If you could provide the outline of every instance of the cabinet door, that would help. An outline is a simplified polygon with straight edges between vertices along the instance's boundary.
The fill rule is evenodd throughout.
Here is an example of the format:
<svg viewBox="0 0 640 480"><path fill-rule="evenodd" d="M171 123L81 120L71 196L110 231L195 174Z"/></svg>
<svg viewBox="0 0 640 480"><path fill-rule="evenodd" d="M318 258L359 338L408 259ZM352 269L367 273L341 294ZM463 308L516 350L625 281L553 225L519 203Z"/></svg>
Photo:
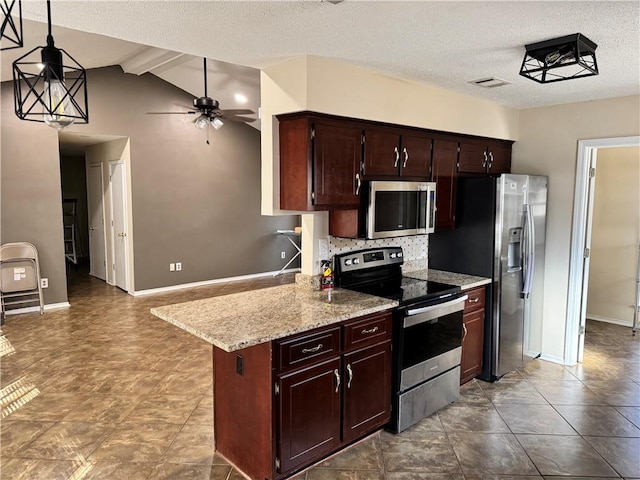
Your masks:
<svg viewBox="0 0 640 480"><path fill-rule="evenodd" d="M492 175L499 175L503 173L510 173L511 169L511 158L512 148L510 145L498 144L489 144L489 154L488 173Z"/></svg>
<svg viewBox="0 0 640 480"><path fill-rule="evenodd" d="M464 142L460 141L460 148L458 170L459 173L486 173L486 169L488 160L488 156L486 146L484 143L478 143Z"/></svg>
<svg viewBox="0 0 640 480"><path fill-rule="evenodd" d="M398 132L392 129L376 128L367 128L365 131L364 156L364 174L366 177L387 176L397 176L401 159L400 150L400 136Z"/></svg>
<svg viewBox="0 0 640 480"><path fill-rule="evenodd" d="M349 442L389 422L391 411L391 342L387 341L383 343L344 355L344 389L343 442Z"/></svg>
<svg viewBox="0 0 640 480"><path fill-rule="evenodd" d="M312 463L340 446L340 392L342 388L340 374L340 359L337 357L330 360L306 369L282 376L277 381L280 390L278 404L277 455L280 460L279 473L285 473L297 467Z"/></svg>
<svg viewBox="0 0 640 480"><path fill-rule="evenodd" d="M482 369L483 340L484 320L484 310L478 310L471 313L468 313L463 316L463 322L466 332L463 336L460 381L462 384L472 379L481 373Z"/></svg>
<svg viewBox="0 0 640 480"><path fill-rule="evenodd" d="M315 134L314 143L314 206L346 206L358 207L360 203L358 184L361 180L360 175L360 170L362 155L362 144L361 129L349 123L342 123L316 120L314 127Z"/></svg>
<svg viewBox="0 0 640 480"><path fill-rule="evenodd" d="M458 145L456 141L434 140L433 161L433 181L436 182L436 231L448 230L455 229L456 198Z"/></svg>
<svg viewBox="0 0 640 480"><path fill-rule="evenodd" d="M417 134L410 134L402 133L400 174L405 177L420 177L425 180L430 179L431 157L431 144L432 140L429 136Z"/></svg>

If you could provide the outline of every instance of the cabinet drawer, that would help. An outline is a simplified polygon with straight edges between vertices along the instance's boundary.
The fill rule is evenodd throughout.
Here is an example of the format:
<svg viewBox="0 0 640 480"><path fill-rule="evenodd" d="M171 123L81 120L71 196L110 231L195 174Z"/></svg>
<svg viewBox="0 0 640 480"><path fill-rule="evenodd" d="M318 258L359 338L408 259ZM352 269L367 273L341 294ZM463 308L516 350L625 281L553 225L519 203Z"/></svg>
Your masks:
<svg viewBox="0 0 640 480"><path fill-rule="evenodd" d="M479 287L466 292L468 298L465 303L464 311L465 313L485 308L485 287Z"/></svg>
<svg viewBox="0 0 640 480"><path fill-rule="evenodd" d="M344 327L345 349L358 348L374 344L391 338L392 326L392 311L379 314L374 314L350 323L345 323Z"/></svg>
<svg viewBox="0 0 640 480"><path fill-rule="evenodd" d="M279 370L283 370L293 367L302 367L317 361L323 360L331 356L339 354L340 350L340 326L335 327L311 334L291 338L276 342L276 349L278 353L278 366Z"/></svg>

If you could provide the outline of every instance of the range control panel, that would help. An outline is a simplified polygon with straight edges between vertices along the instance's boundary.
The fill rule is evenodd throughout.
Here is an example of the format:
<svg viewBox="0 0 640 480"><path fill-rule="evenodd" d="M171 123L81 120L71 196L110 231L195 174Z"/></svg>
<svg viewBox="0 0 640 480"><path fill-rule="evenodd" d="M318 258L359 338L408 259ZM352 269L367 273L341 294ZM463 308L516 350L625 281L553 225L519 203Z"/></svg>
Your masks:
<svg viewBox="0 0 640 480"><path fill-rule="evenodd" d="M349 272L384 266L397 265L401 265L404 261L402 247L380 247L382 248L354 251L334 256L334 269L338 272Z"/></svg>

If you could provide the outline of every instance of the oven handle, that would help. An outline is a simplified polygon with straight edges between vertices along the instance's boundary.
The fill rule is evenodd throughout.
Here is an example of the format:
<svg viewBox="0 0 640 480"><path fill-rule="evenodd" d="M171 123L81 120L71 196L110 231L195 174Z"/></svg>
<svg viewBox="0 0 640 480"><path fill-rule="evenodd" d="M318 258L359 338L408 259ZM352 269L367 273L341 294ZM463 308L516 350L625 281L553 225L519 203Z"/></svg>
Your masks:
<svg viewBox="0 0 640 480"><path fill-rule="evenodd" d="M414 309L407 310L405 318L404 317L403 327L406 328L425 322L436 319L439 317L453 313L464 309L464 304L468 298L468 295L464 295L453 300L435 305Z"/></svg>

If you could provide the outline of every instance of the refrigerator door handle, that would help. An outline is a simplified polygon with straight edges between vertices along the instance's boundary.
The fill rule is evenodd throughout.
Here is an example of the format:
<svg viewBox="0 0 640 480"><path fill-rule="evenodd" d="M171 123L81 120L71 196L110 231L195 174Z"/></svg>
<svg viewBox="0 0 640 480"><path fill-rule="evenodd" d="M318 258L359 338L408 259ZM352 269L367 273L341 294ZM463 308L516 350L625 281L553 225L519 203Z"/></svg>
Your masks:
<svg viewBox="0 0 640 480"><path fill-rule="evenodd" d="M524 218L525 228L525 238L524 247L526 250L526 255L523 259L524 268L523 279L523 288L522 292L524 298L528 298L531 292L534 270L535 252L534 248L535 242L535 232L531 206L527 203L524 207L525 220Z"/></svg>

